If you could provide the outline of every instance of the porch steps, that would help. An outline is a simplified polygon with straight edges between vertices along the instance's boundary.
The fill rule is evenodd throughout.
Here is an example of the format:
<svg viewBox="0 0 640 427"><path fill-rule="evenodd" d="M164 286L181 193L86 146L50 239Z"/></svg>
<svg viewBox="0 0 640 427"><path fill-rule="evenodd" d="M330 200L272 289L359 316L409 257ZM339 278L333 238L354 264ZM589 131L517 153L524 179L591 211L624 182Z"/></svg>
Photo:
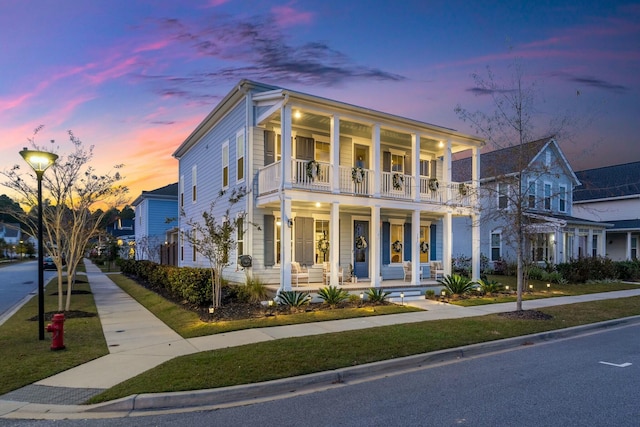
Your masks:
<svg viewBox="0 0 640 427"><path fill-rule="evenodd" d="M420 290L394 290L387 298L387 300L394 303L400 303L409 301L420 300L425 298ZM401 295L403 292L404 298Z"/></svg>

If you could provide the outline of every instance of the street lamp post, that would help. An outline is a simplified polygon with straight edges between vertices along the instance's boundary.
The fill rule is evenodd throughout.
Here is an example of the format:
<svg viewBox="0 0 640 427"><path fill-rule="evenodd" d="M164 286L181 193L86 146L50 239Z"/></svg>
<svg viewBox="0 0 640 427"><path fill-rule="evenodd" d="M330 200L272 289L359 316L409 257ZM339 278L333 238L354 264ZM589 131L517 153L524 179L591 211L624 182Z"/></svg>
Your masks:
<svg viewBox="0 0 640 427"><path fill-rule="evenodd" d="M44 259L43 250L43 226L42 203L42 178L46 169L55 162L58 157L56 154L41 151L29 150L25 147L20 154L36 173L38 186L38 279L38 318L39 340L44 340L44 272L43 263Z"/></svg>

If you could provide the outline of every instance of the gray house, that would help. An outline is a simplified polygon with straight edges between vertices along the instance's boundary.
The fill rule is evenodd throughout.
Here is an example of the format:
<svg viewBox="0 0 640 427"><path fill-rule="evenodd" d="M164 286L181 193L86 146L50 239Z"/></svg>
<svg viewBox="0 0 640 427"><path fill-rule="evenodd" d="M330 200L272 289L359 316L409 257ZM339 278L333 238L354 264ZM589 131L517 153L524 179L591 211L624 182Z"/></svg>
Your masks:
<svg viewBox="0 0 640 427"><path fill-rule="evenodd" d="M517 206L521 207L522 214L521 219L525 232L524 256L527 261L541 263L559 263L583 256L605 256L605 230L608 224L574 216L572 206L573 189L581 184L555 139L550 137L490 152L481 155L480 198L482 217L480 224L480 250L491 262L516 259L516 235L515 231ZM467 218L462 217L454 219L454 254L470 256L471 248L465 238L472 226ZM460 182L470 181L470 159L461 159L452 162L452 180Z"/></svg>
<svg viewBox="0 0 640 427"><path fill-rule="evenodd" d="M221 192L245 186L250 195L232 207L230 214L242 216L258 227L246 225L235 237L239 245L231 257L232 263L223 273L228 281L244 283L247 273L287 290L302 277L304 281L338 284L351 266L358 280L377 287L385 280L404 279L416 286L431 275L431 261L440 261L448 268L452 254L452 218L456 215L477 217L478 212L473 189L479 173L477 165L471 168L469 191L459 192L460 185L451 178L451 160L454 153L468 151L473 159L478 159L483 140L450 129L284 88L243 80L236 85L173 153L179 161L179 208L185 215L180 217L180 236L190 232L185 219L199 219ZM208 262L182 236L179 244L179 266L205 266ZM224 215L228 207L221 198L213 213L216 218ZM474 273L479 273L479 252L474 255ZM478 237L478 228L471 228L468 241Z"/></svg>
<svg viewBox="0 0 640 427"><path fill-rule="evenodd" d="M638 259L638 253L640 237L640 162L628 163L580 171L575 173L583 184L574 191L573 209L576 216L590 220L611 223L612 227L606 230L605 247L605 255L614 260L627 260Z"/></svg>

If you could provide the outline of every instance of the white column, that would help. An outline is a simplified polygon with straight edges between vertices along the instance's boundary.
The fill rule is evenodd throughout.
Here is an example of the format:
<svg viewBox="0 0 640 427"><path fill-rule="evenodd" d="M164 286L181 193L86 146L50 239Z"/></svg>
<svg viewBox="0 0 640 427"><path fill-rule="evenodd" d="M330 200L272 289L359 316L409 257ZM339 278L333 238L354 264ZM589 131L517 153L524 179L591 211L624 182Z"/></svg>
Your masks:
<svg viewBox="0 0 640 427"><path fill-rule="evenodd" d="M381 223L380 206L376 205L371 208L370 239L369 263L371 283L373 287L381 287Z"/></svg>
<svg viewBox="0 0 640 427"><path fill-rule="evenodd" d="M631 248L632 238L632 234L631 232L627 232L626 252L625 259L627 260L631 260Z"/></svg>
<svg viewBox="0 0 640 427"><path fill-rule="evenodd" d="M330 222L329 239L330 243L329 247L330 269L330 279L329 281L330 285L335 286L339 285L339 250L339 203L335 202L331 204L330 217Z"/></svg>
<svg viewBox="0 0 640 427"><path fill-rule="evenodd" d="M414 185L412 186L413 196L413 200L417 202L420 200L420 133L411 134L412 151L412 170Z"/></svg>
<svg viewBox="0 0 640 427"><path fill-rule="evenodd" d="M448 139L445 144L444 150L443 163L443 180L446 185L446 200L449 201L452 199L451 180L451 175L452 145L450 139Z"/></svg>
<svg viewBox="0 0 640 427"><path fill-rule="evenodd" d="M340 151L340 117L337 115L333 115L330 120L330 136L331 156L330 163L331 183L332 193L340 193L340 159L339 155Z"/></svg>
<svg viewBox="0 0 640 427"><path fill-rule="evenodd" d="M452 248L452 212L447 212L443 219L443 266L445 275L451 275Z"/></svg>
<svg viewBox="0 0 640 427"><path fill-rule="evenodd" d="M591 257L593 252L593 229L589 228L588 231L587 246L586 251L587 249L587 254L585 254L586 256Z"/></svg>
<svg viewBox="0 0 640 427"><path fill-rule="evenodd" d="M289 226L289 221L292 221L291 202L291 198L282 197L280 205L281 215L280 240L281 242L281 259L280 282L281 280L280 290L291 291L291 256L292 252L291 248L292 232L292 227Z"/></svg>
<svg viewBox="0 0 640 427"><path fill-rule="evenodd" d="M554 263L556 264L564 262L563 255L564 249L563 245L564 243L562 238L563 234L560 230L556 229L554 233L554 243L555 247L554 254Z"/></svg>
<svg viewBox="0 0 640 427"><path fill-rule="evenodd" d="M472 184L473 188L471 192L472 196L472 203L476 209L480 207L478 205L479 201L480 177L480 152L479 148L475 147L472 150Z"/></svg>
<svg viewBox="0 0 640 427"><path fill-rule="evenodd" d="M282 159L281 163L282 167L282 184L284 189L292 189L292 175L291 171L292 167L292 150L291 107L290 105L286 105L281 108L281 147Z"/></svg>
<svg viewBox="0 0 640 427"><path fill-rule="evenodd" d="M372 134L373 156L371 168L374 171L373 176L373 196L377 198L381 197L380 196L381 182L381 175L379 171L383 170L382 169L381 160L380 143L380 127L377 123L372 126Z"/></svg>
<svg viewBox="0 0 640 427"><path fill-rule="evenodd" d="M480 214L471 214L472 230L472 237L471 235L472 243L472 280L479 280L481 272L480 269L480 252L481 254L480 246Z"/></svg>
<svg viewBox="0 0 640 427"><path fill-rule="evenodd" d="M420 211L421 210L417 209L412 212L411 236L412 242L411 250L412 282L412 286L418 286L420 283L420 272L422 268L420 262Z"/></svg>

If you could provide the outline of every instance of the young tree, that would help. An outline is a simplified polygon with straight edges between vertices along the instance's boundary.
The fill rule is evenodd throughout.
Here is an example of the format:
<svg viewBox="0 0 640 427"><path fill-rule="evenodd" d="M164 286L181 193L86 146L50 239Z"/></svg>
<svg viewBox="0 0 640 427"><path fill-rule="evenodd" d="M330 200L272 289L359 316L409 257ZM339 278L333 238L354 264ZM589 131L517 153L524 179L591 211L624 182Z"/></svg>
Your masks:
<svg viewBox="0 0 640 427"><path fill-rule="evenodd" d="M231 215L231 207L242 200L247 195L244 186L231 191L228 200L228 206L223 216L219 219L214 216L216 203L225 195L227 191L221 191L218 196L211 204L209 210L202 213L202 222L191 218L187 219L186 223L190 230L184 230L184 238L201 254L208 260L211 269L212 291L212 305L214 309L221 306L221 294L222 272L224 268L229 265L229 254L234 251L237 245L235 238L239 226L244 225L245 212L234 216Z"/></svg>
<svg viewBox="0 0 640 427"><path fill-rule="evenodd" d="M89 164L93 156L93 146L86 148L81 141L69 130L69 140L73 149L68 155L60 154L57 161L43 176L43 192L47 192L47 199L43 204L44 245L55 260L58 271L58 311L70 311L71 295L77 267L84 256L89 241L99 232L102 215L92 215L91 210L103 205L122 205L128 189L118 184L123 178L118 171L120 165L113 167L117 170L99 176ZM33 185L35 178L32 173L23 174L19 165L15 165L11 170L1 172L9 180L2 184L13 190L21 197L20 203L37 211L37 188ZM37 236L37 226L32 215L25 215L23 219L31 236ZM67 273L67 299L63 306L63 257L66 261ZM55 151L54 149L38 146L34 139L43 126L37 128L29 142L34 150Z"/></svg>
<svg viewBox="0 0 640 427"><path fill-rule="evenodd" d="M495 185L484 185L481 190L486 199L501 205L482 211L482 221L501 219L509 229L510 241L516 252L517 272L517 310L522 310L522 296L525 283L525 250L529 231L536 220L526 213L530 206L528 183L523 181L525 175L530 178L534 176L540 177L550 172L551 166L534 170L529 167L529 162L541 145L530 142L544 141L543 136L560 135L570 123L568 118L557 119L545 126L543 131L538 128L540 119L536 114L536 83L527 80L520 62L516 59L512 65L511 78L505 82L499 81L488 67L486 77L478 74L471 75L476 86L471 90L479 96L488 96L491 112L476 111L472 112L457 105L455 111L459 118L466 122L487 141L488 145L495 150L510 148L504 152L508 157L488 165L482 163L483 175L493 177ZM484 170L487 166L493 170Z"/></svg>

